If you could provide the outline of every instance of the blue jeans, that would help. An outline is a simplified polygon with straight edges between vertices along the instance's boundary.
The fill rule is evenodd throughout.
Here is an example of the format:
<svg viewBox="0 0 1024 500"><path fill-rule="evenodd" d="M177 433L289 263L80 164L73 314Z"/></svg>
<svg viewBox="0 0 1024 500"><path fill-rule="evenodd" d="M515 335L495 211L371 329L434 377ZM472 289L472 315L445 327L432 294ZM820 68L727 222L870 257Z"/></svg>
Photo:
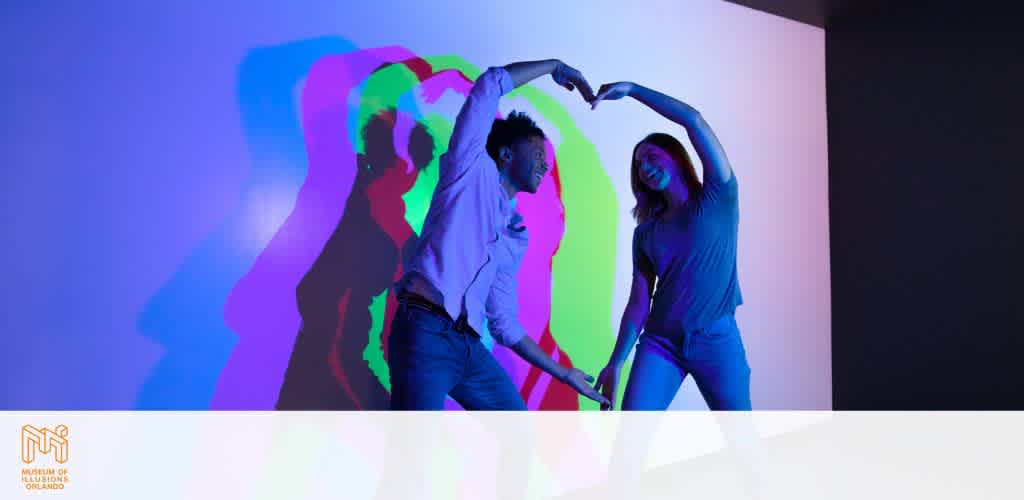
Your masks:
<svg viewBox="0 0 1024 500"><path fill-rule="evenodd" d="M442 410L448 394L466 410L526 410L525 403L507 374L476 335L456 330L454 321L446 315L441 315L414 304L402 303L396 312L388 342L392 410Z"/></svg>
<svg viewBox="0 0 1024 500"><path fill-rule="evenodd" d="M667 410L687 374L692 374L701 393L711 410L750 410L750 370L741 338L734 316L730 314L722 317L708 327L671 336L653 332L645 332L641 336L622 404L622 410Z"/></svg>

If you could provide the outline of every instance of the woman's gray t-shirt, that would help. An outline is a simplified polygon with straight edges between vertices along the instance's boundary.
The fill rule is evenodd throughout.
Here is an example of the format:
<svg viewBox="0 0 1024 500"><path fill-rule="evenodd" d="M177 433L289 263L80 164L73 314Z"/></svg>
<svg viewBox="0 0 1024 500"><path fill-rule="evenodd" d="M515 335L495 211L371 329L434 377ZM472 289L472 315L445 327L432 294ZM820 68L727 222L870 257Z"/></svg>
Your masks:
<svg viewBox="0 0 1024 500"><path fill-rule="evenodd" d="M667 336L706 327L722 316L733 313L742 300L736 266L739 212L738 207L738 187L735 174L726 183L706 182L700 195L692 199L678 212L667 218L656 217L639 225L634 232L633 245L634 266L638 269L652 271L658 276L651 311L645 326L645 331Z"/></svg>

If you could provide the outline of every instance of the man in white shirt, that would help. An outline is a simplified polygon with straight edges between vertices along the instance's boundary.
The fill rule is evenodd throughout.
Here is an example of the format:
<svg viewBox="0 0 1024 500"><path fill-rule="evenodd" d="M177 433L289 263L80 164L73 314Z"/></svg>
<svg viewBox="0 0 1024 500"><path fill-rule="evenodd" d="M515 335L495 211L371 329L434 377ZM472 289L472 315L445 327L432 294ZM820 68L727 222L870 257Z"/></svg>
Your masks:
<svg viewBox="0 0 1024 500"><path fill-rule="evenodd" d="M398 410L441 410L448 395L468 410L526 410L525 403L508 376L479 339L485 318L495 340L582 394L604 404L608 401L589 384L594 378L577 369L559 366L525 333L517 318L518 309L516 275L527 245L527 233L510 200L520 191L535 193L547 170L543 133L526 114L512 112L505 120L495 120L500 98L513 89L546 74L571 92L576 87L587 102L594 100L593 91L580 72L557 60L514 63L489 69L476 80L456 120L448 150L439 160L439 179L417 246L405 267L406 273L396 286L400 302L387 343L391 385L391 408Z"/></svg>

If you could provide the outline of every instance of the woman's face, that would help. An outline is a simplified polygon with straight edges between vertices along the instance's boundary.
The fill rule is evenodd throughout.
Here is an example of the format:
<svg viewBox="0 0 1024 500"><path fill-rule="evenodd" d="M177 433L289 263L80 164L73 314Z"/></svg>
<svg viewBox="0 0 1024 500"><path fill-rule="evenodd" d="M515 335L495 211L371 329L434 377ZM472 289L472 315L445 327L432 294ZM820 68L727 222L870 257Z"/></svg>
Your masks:
<svg viewBox="0 0 1024 500"><path fill-rule="evenodd" d="M638 177L642 183L652 190L660 192L666 190L671 183L681 181L678 177L679 168L669 154L659 147L649 143L643 143L636 150L634 160L638 166Z"/></svg>

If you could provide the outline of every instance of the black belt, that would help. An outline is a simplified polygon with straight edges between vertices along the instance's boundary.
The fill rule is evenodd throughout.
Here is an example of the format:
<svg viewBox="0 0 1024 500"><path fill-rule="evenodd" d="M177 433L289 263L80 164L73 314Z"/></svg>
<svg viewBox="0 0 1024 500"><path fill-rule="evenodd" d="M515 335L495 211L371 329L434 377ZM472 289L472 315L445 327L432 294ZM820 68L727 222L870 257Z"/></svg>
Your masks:
<svg viewBox="0 0 1024 500"><path fill-rule="evenodd" d="M480 336L468 323L466 315L462 314L457 320L453 320L448 312L442 307L427 299L421 295L409 292L403 292L398 295L398 299L401 304L410 307L415 307L426 311L446 319L452 322L452 328L456 331L465 334L470 334L480 338Z"/></svg>

